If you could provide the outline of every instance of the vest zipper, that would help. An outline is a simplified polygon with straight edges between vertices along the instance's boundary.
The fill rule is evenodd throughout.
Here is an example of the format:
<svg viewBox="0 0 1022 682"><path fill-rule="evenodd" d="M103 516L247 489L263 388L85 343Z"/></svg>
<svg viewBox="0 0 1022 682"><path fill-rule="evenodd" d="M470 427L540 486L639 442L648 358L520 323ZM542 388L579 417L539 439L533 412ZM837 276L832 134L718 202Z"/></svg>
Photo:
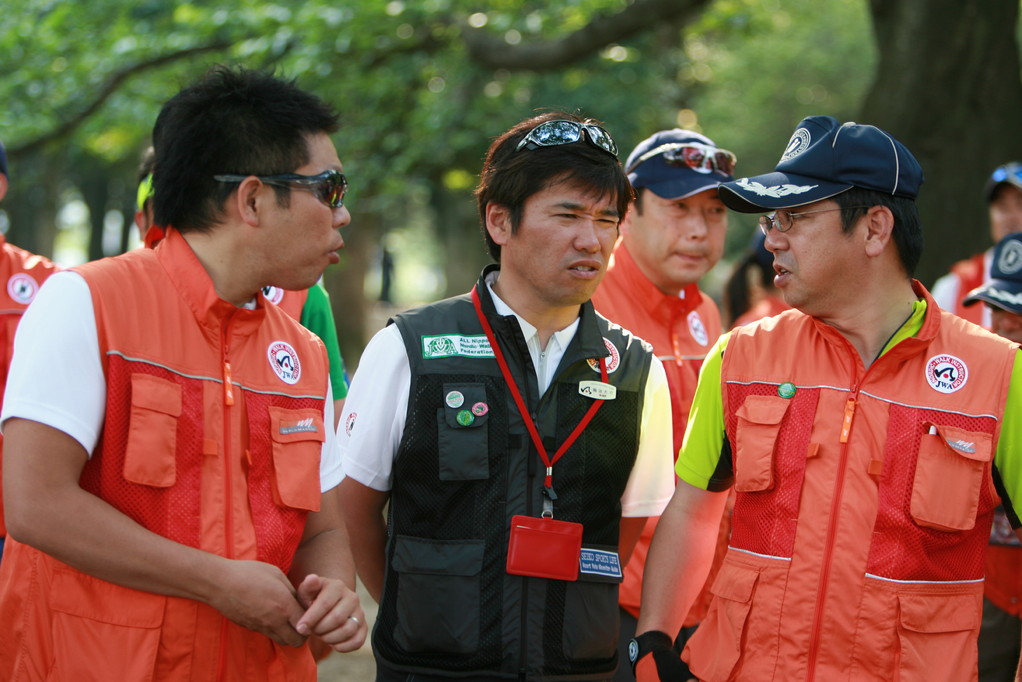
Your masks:
<svg viewBox="0 0 1022 682"><path fill-rule="evenodd" d="M225 538L224 554L226 558L233 559L232 539L234 538L232 509L234 500L233 493L231 431L232 427L231 410L235 403L230 360L230 328L236 311L232 311L222 323L221 352L224 388L223 415L222 423L224 447L223 452L225 498L224 524ZM228 629L228 620L222 617L217 680L227 680L227 667L226 644Z"/></svg>
<svg viewBox="0 0 1022 682"><path fill-rule="evenodd" d="M837 524L843 493L843 484L848 456L848 442L854 416L859 385L855 384L852 388L845 405L839 440L841 444L841 453L835 481L835 490L832 499L831 510L820 574L812 625L806 682L812 682L815 678L815 667L818 654L822 627L824 605L836 537Z"/></svg>

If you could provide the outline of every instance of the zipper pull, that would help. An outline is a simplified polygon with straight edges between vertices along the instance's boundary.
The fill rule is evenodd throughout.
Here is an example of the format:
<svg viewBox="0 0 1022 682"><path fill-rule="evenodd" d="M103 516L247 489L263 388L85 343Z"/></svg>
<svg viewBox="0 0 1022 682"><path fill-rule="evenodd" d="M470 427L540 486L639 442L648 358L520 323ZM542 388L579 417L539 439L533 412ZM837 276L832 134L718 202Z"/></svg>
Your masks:
<svg viewBox="0 0 1022 682"><path fill-rule="evenodd" d="M848 442L849 437L856 405L856 401L854 397L850 397L847 401L844 410L844 415L839 442L844 443Z"/></svg>
<svg viewBox="0 0 1022 682"><path fill-rule="evenodd" d="M234 397L232 379L232 372L230 362L225 359L223 367L224 391L224 397L225 403L228 407L234 405Z"/></svg>

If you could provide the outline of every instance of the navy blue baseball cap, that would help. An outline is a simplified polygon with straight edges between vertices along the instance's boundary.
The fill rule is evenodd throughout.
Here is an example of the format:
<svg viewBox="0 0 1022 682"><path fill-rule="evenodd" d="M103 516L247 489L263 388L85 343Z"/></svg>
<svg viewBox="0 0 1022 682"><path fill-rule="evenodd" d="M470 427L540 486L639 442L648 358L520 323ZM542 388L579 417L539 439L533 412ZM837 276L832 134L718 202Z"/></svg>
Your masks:
<svg viewBox="0 0 1022 682"><path fill-rule="evenodd" d="M811 116L802 120L794 132L773 173L743 178L720 185L720 197L727 206L735 211L749 213L801 206L829 198L855 187L867 189L911 199L916 197L923 180L922 168L909 150L889 134L874 126L848 122L843 124L830 116Z"/></svg>
<svg viewBox="0 0 1022 682"><path fill-rule="evenodd" d="M731 180L736 158L730 151L718 148L710 138L693 131L675 128L658 132L639 143L629 155L625 163L625 170L634 189L645 188L664 199L681 199L709 189L714 189L722 182Z"/></svg>
<svg viewBox="0 0 1022 682"><path fill-rule="evenodd" d="M971 291L963 301L966 306L982 301L1012 313L1022 314L1022 231L1007 236L995 246L990 269L990 278L981 286Z"/></svg>
<svg viewBox="0 0 1022 682"><path fill-rule="evenodd" d="M0 174L8 175L8 170L6 153L5 148L1 140L0 143Z"/></svg>

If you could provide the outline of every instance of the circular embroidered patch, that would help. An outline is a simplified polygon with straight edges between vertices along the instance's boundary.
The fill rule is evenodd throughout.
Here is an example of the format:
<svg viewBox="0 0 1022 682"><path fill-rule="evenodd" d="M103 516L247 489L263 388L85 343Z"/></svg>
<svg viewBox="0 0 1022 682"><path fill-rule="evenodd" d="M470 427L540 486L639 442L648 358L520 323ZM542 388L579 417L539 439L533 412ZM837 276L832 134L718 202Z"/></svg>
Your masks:
<svg viewBox="0 0 1022 682"><path fill-rule="evenodd" d="M27 305L33 300L39 288L39 286L35 279L26 273L17 273L8 280L7 289L9 295L11 299L19 303Z"/></svg>
<svg viewBox="0 0 1022 682"><path fill-rule="evenodd" d="M705 327L697 311L692 311L687 318L690 334L696 342L703 346L707 346L709 341L708 335Z"/></svg>
<svg viewBox="0 0 1022 682"><path fill-rule="evenodd" d="M298 382L301 372L300 361L294 348L285 341L275 341L269 345L267 353L269 362L274 371L281 380L292 385Z"/></svg>
<svg viewBox="0 0 1022 682"><path fill-rule="evenodd" d="M610 353L610 356L605 358L607 373L613 373L620 366L620 353L611 341L604 337L603 339L606 347ZM600 371L600 364L598 359L591 358L587 358L587 362L592 369L599 374Z"/></svg>
<svg viewBox="0 0 1022 682"><path fill-rule="evenodd" d="M278 287L270 285L263 287L262 292L265 298L272 303L278 306L284 295L284 290Z"/></svg>
<svg viewBox="0 0 1022 682"><path fill-rule="evenodd" d="M952 355L942 354L931 357L927 362L925 372L926 380L933 389L946 394L954 393L960 389L966 384L968 377L968 369L964 362Z"/></svg>
<svg viewBox="0 0 1022 682"><path fill-rule="evenodd" d="M811 142L811 136L808 130L804 128L800 128L795 131L790 139L785 151L781 157L780 162L785 161L801 153L807 149Z"/></svg>

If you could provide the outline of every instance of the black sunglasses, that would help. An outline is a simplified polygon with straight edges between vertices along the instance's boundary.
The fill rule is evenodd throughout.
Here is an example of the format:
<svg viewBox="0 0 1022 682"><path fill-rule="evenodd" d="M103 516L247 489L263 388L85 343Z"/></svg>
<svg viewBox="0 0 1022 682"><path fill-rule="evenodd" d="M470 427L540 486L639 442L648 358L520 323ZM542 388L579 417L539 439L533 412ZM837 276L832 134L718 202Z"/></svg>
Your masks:
<svg viewBox="0 0 1022 682"><path fill-rule="evenodd" d="M236 183L242 182L249 177L255 177L266 184L309 191L330 208L339 208L343 206L343 200L348 188L348 182L344 174L336 170L331 169L316 175L305 175L294 173L261 176L260 175L222 174L214 175L214 179L219 182Z"/></svg>
<svg viewBox="0 0 1022 682"><path fill-rule="evenodd" d="M540 124L528 132L517 145L515 151L568 144L577 142L584 137L594 146L616 157L618 153L617 145L606 130L598 125L567 120L553 120Z"/></svg>

